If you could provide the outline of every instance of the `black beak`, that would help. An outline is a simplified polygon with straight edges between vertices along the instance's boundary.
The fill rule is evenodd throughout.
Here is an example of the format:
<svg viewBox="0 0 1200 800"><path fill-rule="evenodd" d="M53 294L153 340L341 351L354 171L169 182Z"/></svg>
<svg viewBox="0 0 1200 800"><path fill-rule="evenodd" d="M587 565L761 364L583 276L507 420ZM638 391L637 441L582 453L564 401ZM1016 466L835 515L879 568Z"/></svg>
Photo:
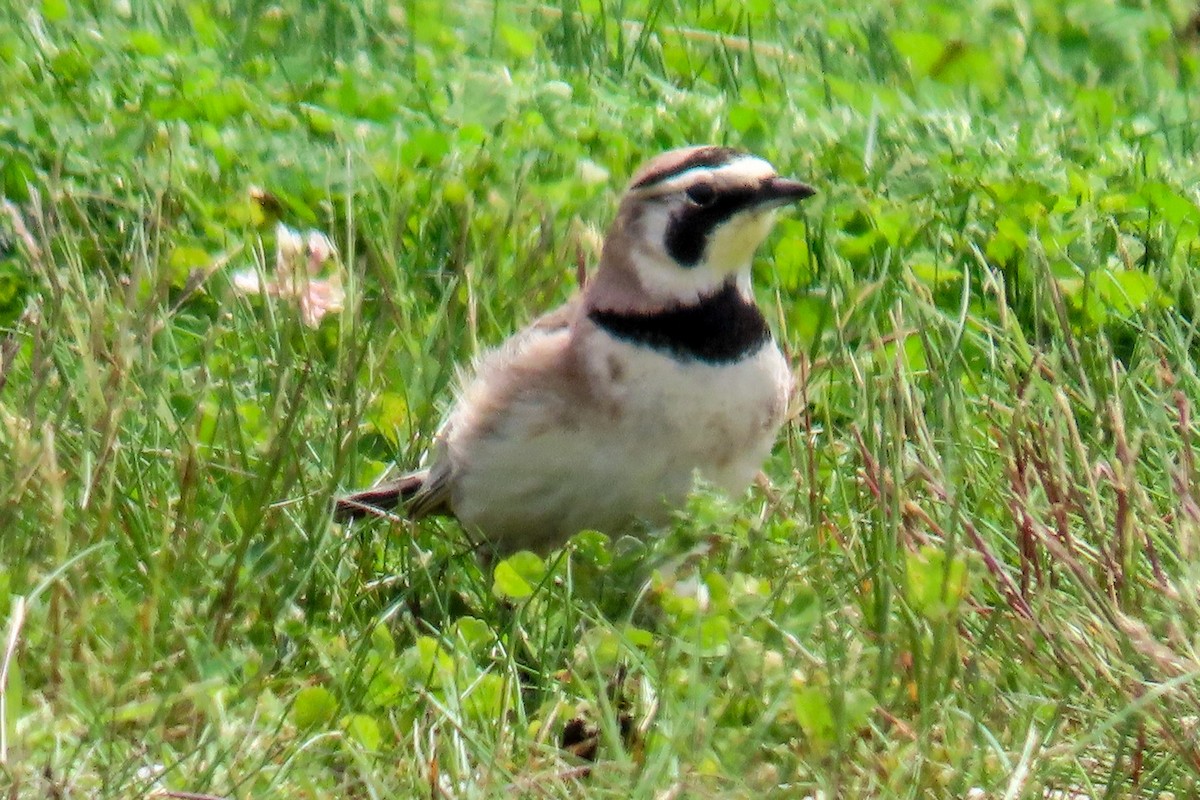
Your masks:
<svg viewBox="0 0 1200 800"><path fill-rule="evenodd" d="M767 178L761 185L758 194L759 201L763 204L781 205L806 199L814 195L817 191L807 184L797 181L779 177Z"/></svg>

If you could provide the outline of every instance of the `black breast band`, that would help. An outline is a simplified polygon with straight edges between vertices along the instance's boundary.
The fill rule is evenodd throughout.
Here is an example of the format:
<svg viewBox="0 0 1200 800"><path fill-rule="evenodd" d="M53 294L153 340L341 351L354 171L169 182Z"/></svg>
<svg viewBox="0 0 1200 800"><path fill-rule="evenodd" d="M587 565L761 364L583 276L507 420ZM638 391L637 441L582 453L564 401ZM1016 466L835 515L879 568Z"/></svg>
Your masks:
<svg viewBox="0 0 1200 800"><path fill-rule="evenodd" d="M619 339L666 353L682 361L699 361L717 364L730 363L756 352L771 339L771 333L761 312L756 305L744 298L732 282L726 284L720 291L693 304L650 313L623 313L614 311L592 310L587 316L597 325Z"/></svg>

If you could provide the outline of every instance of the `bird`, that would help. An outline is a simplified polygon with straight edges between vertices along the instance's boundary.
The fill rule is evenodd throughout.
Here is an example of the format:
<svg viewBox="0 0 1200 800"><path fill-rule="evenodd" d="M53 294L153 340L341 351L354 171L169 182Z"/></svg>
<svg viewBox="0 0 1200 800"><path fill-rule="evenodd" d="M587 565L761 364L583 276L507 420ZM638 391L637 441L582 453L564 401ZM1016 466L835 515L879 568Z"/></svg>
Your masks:
<svg viewBox="0 0 1200 800"><path fill-rule="evenodd" d="M438 514L456 517L470 536L500 558L522 550L548 554L581 530L595 530L614 537L664 526L685 502L697 478L734 497L745 492L760 471L784 421L793 383L789 366L753 296L750 277L754 253L770 233L780 209L816 194L811 185L781 176L767 160L733 147L705 145L673 149L650 159L633 174L604 240L598 265L572 300L536 320L482 357L460 383L456 398L420 469L336 499L333 518L342 522L396 510L412 520Z"/></svg>

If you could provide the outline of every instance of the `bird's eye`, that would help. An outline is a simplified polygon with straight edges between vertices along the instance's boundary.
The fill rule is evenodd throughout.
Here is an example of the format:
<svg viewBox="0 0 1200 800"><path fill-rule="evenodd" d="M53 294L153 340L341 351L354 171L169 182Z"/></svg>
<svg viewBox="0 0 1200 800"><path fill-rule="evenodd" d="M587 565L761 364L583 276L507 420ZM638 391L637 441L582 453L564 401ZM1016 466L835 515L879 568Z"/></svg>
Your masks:
<svg viewBox="0 0 1200 800"><path fill-rule="evenodd" d="M707 206L713 203L716 198L716 192L711 184L701 183L693 186L687 189L686 193L689 200L699 206Z"/></svg>

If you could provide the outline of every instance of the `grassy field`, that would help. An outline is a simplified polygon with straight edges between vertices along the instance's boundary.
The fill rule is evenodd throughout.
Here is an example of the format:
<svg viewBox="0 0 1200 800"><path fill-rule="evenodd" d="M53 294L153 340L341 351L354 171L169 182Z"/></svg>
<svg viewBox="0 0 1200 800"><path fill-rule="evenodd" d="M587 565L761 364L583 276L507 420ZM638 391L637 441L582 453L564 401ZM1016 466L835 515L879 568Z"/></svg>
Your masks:
<svg viewBox="0 0 1200 800"><path fill-rule="evenodd" d="M1200 436L1196 273L1200 242L1200 39L1189 0L990 0L986 2L567 0L557 3L330 2L0 3L0 797L394 798L1195 797L1200 791ZM547 561L525 554L483 570L452 523L333 525L330 496L371 481L391 462L412 466L430 441L461 363L570 294L635 165L666 148L707 141L750 149L820 192L779 226L755 265L759 297L803 380L793 417L766 468L771 483L730 501L700 490L672 530L648 544L584 533ZM338 251L322 268L342 282L343 306L314 321L287 293L247 294L237 287L269 279L294 244L279 224L327 233Z"/></svg>

